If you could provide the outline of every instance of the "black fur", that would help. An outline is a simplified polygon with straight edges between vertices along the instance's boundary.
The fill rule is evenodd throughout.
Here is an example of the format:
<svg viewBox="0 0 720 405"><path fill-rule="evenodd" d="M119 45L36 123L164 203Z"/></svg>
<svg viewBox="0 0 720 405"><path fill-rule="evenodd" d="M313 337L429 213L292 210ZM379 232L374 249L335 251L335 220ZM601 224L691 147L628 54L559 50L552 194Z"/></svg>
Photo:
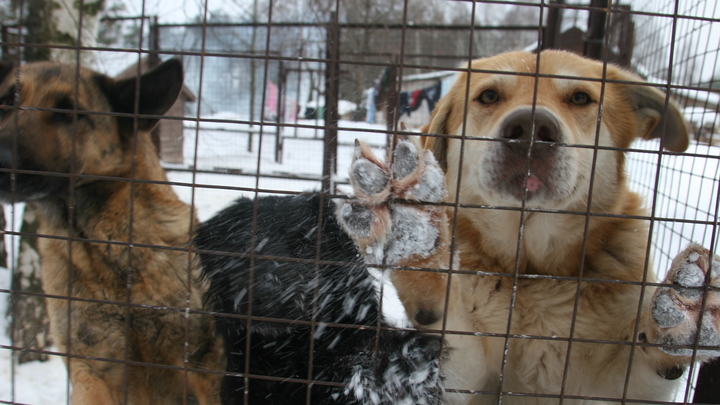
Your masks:
<svg viewBox="0 0 720 405"><path fill-rule="evenodd" d="M257 200L256 232L253 244L254 201L241 199L205 223L198 232L195 242L200 252L204 274L211 283L205 300L212 310L225 314L247 315L250 303L252 316L289 320L318 322L313 334L308 324L255 319L251 321L249 359L246 350L248 334L246 318L217 316L216 330L224 338L229 372L244 374L246 360L249 364L248 404L306 404L309 386L301 381L281 381L287 378L337 383L333 385L313 384L310 393L311 404L357 404L436 403L442 390L438 368L441 346L440 337L405 331L365 329L356 326L377 326L380 314L375 281L362 262L352 241L341 228L334 218L335 203L321 203L319 196L296 196L292 197L264 197ZM225 376L222 387L223 404L243 404L244 380L243 376ZM313 353L312 375L309 367L311 344ZM357 327L333 327L326 324L352 325ZM257 378L252 376L272 376L276 380ZM266 257L251 257L253 245L255 254ZM322 261L331 263L314 263L317 257Z"/></svg>

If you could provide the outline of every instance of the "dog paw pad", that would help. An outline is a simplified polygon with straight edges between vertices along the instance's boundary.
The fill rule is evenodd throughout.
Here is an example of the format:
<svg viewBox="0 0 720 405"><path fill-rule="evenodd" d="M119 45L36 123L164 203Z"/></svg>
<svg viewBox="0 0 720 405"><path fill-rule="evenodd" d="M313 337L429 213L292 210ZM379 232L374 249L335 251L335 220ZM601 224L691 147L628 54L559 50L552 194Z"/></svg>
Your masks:
<svg viewBox="0 0 720 405"><path fill-rule="evenodd" d="M350 234L365 238L370 236L373 223L373 215L372 211L364 206L356 204L344 204L341 208L339 214L340 218Z"/></svg>
<svg viewBox="0 0 720 405"><path fill-rule="evenodd" d="M419 164L419 158L418 151L414 144L406 141L403 141L398 143L393 153L394 157L392 166L393 176L396 179L402 179L407 177L417 169Z"/></svg>
<svg viewBox="0 0 720 405"><path fill-rule="evenodd" d="M434 203L440 201L444 195L444 175L431 153L423 150L418 139L400 141L393 152L391 164L387 164L374 156L368 146L357 142L350 173L350 182L356 198L342 202L337 213L337 218L346 231L355 241L361 254L373 264L384 258L386 264L394 264L403 259L411 256L426 257L432 253L440 233L436 227L440 222L437 218L441 211L438 206L412 204L407 201L401 203L397 200L408 200Z"/></svg>
<svg viewBox="0 0 720 405"><path fill-rule="evenodd" d="M653 317L659 326L663 328L667 328L677 326L683 323L686 319L685 313L679 308L674 300L670 296L666 291L664 291L658 295L653 304Z"/></svg>
<svg viewBox="0 0 720 405"><path fill-rule="evenodd" d="M652 317L657 327L656 343L663 345L661 349L671 355L684 356L691 356L696 343L700 348L696 355L703 357L720 357L720 278L717 270L720 264L716 256L712 256L708 250L697 244L692 244L675 258L663 286L658 288L653 298ZM706 280L710 280L710 285L706 286Z"/></svg>
<svg viewBox="0 0 720 405"><path fill-rule="evenodd" d="M353 167L353 171L352 176L355 181L357 188L361 190L366 194L371 195L378 194L384 190L389 180L386 172L379 167L371 162L365 159L356 161Z"/></svg>

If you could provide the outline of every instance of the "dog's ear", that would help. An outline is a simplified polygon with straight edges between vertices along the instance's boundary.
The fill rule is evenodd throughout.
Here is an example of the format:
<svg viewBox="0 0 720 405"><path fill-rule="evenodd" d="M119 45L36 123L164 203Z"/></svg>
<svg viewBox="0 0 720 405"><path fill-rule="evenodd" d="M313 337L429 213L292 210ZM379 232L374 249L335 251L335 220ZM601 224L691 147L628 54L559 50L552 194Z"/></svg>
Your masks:
<svg viewBox="0 0 720 405"><path fill-rule="evenodd" d="M679 107L672 99L668 99L665 93L653 87L645 85L639 85L625 84L624 87L641 126L641 133L637 135L645 139L657 139L662 138L664 149L676 152L682 152L687 149L689 142L690 126L683 116ZM620 80L633 81L642 81L639 77L624 71L618 71L617 74ZM667 109L665 109L667 99Z"/></svg>
<svg viewBox="0 0 720 405"><path fill-rule="evenodd" d="M177 99L183 85L183 70L181 62L177 59L170 59L151 70L141 75L139 79L135 77L114 81L109 79L101 87L110 101L114 111L131 114L135 114L136 96L138 101L137 106L137 112L140 116L138 120L138 129L145 131L152 129L160 119L155 118L143 117L143 115L161 115L167 112Z"/></svg>
<svg viewBox="0 0 720 405"><path fill-rule="evenodd" d="M449 135L449 130L447 121L450 114L450 106L451 102L448 95L439 101L432 113L430 123L422 127L422 132L429 134L442 135ZM447 152L448 148L448 139L444 137L430 136L426 136L424 142L425 149L431 150L436 159L443 170L447 172L448 164Z"/></svg>
<svg viewBox="0 0 720 405"><path fill-rule="evenodd" d="M12 62L0 61L0 83L2 83L10 73L14 71L14 65Z"/></svg>

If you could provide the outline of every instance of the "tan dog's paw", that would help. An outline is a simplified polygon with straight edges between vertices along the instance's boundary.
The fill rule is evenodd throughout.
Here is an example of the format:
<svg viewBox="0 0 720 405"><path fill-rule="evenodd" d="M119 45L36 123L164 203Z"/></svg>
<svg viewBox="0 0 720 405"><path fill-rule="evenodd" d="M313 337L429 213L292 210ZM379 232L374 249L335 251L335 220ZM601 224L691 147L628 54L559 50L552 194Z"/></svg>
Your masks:
<svg viewBox="0 0 720 405"><path fill-rule="evenodd" d="M388 164L375 157L367 145L357 142L351 167L350 180L355 195L354 199L346 201L339 206L337 216L344 229L355 241L361 253L369 264L402 264L409 260L417 260L431 256L436 250L442 231L439 227L445 220L442 206L413 204L412 201L436 203L444 197L444 175L431 152L423 149L417 139L399 141L393 153L392 163Z"/></svg>
<svg viewBox="0 0 720 405"><path fill-rule="evenodd" d="M710 251L697 244L691 244L675 258L664 283L671 287L659 287L653 297L652 317L657 326L655 343L663 345L662 350L674 356L691 356L696 340L698 344L697 356L701 358L720 357L720 258L714 255L710 261ZM701 319L705 283L708 278L710 283Z"/></svg>

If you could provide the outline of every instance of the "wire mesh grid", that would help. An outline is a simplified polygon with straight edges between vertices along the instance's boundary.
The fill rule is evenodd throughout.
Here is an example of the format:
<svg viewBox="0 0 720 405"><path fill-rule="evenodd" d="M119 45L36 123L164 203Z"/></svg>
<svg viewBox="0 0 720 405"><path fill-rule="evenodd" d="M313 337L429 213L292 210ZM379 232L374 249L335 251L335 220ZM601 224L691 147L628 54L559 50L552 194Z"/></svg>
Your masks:
<svg viewBox="0 0 720 405"><path fill-rule="evenodd" d="M18 148L22 130L6 131L11 156L5 161L10 203L24 200L15 188L24 174L67 179L70 185L101 180L130 186L126 221L132 224L123 235L104 239L75 232L71 225L56 234L41 233L33 216L43 219L42 207L23 212L23 204L6 205L8 265L14 278L0 290L8 302L8 339L2 341L3 373L9 377L0 389L0 403L70 403L73 390L60 359L95 360L121 367L124 385L117 403L133 403L129 395L133 366L179 371L182 376L177 402L202 401L190 382L192 374L224 375L248 381L277 381L305 388L296 392L298 403L315 403L313 386L346 386L313 370L314 338L320 328L393 329L378 320L376 325L319 322L314 314L307 319L243 312L223 314L192 304L195 250L186 243L158 243L146 237L151 228L136 215L136 191L147 185L167 185L196 212L183 217L185 242L191 239L198 220L204 222L239 197L307 195L308 190L323 190L322 199L343 198L356 139L362 139L380 156L402 135L415 136L430 119L432 108L475 59L507 51L561 48L585 54L597 47L594 57L621 64L676 99L692 128L690 147L683 153L664 151L660 140L634 142L629 149L612 146L565 144L561 148L593 151L593 168L602 152L617 151L625 156L628 186L643 197L649 214L636 217L649 225L647 257L638 258L661 281L679 250L694 241L716 251L719 107L720 9L711 1L564 2L461 1L438 4L419 0L384 2L302 2L283 4L269 0L235 4L244 14L239 19L208 2L194 9L195 17L165 22L165 9L158 5L156 17L143 2L136 13L110 13L103 19L87 10L74 14L76 37L95 21L108 38L37 41L36 28L26 16L35 3L22 0L2 11L2 58L18 64L34 61L43 50L55 59L84 64L111 76L133 77L171 58L181 59L185 74L180 109L150 115L164 118L152 136L168 178L136 177L137 167L143 165L140 141L134 140L130 179L75 170L20 167L26 150ZM463 275L498 276L512 286L507 320L500 328L457 330L444 322L436 331L442 338L479 337L502 342L495 358L499 373L483 385L445 386L446 394L462 393L491 402L692 402L698 365L690 365L678 390L664 400L645 400L630 396L633 382L623 377L620 389L575 390L570 357L573 347L589 344L631 347L625 373L632 374L636 352L657 346L640 340L637 327L628 339L576 335L582 285L640 287L657 286L651 282L598 275L585 268L579 275L533 274L522 266L523 226L516 230L514 263L500 271L464 268L456 250L450 250L451 268L404 268L411 271L448 275L447 292ZM184 305L174 306L161 300L134 301L132 272L119 272L126 294L115 301L78 294L54 294L42 289L37 273L39 256L31 251L33 240L67 241L65 260L73 260L77 244L155 252L152 256L176 253L184 256ZM310 365L303 374L260 375L252 372L247 364L232 370L205 370L193 365L187 340L192 326L189 314L251 325L264 322L308 326L305 345ZM69 324L64 344L45 336L53 327L41 305L27 303L36 298L66 302L65 317L73 319L72 307L82 303L117 308L125 337L141 327L119 313L133 309L182 314L186 346L177 362L135 360L132 344L124 343L119 357L102 351L91 354L73 352L76 324ZM571 329L557 334L519 333L513 326L519 285L534 280L575 283ZM136 132L144 117L141 99L125 114L88 108L79 84L75 84L70 105L25 106L19 77L12 76L2 90L3 119L12 122L14 112L53 113L69 117L74 141L67 153L78 158L84 116L131 118ZM562 366L553 383L534 391L514 385L513 341L562 343L556 354ZM592 218L622 215L594 212L589 203L587 210L536 208L524 198L519 207L462 201L457 192L449 192L457 197L444 202L456 224L460 209L518 212L522 218L540 211L556 217L583 217L586 237ZM229 254L251 260L296 265L326 266L318 234L317 255L312 258L263 254L262 223L251 219L251 251ZM381 284L383 310L398 331L412 329L389 281ZM461 132L440 138L459 140L461 161L475 159L464 151L468 143L499 143L483 134L468 133L464 124ZM508 77L535 77L535 89L523 89L537 100L540 78L570 79L569 74L520 73L491 68L490 73ZM70 191L63 215L82 217ZM32 312L43 327L17 335L30 322L23 317ZM717 403L711 388L703 388L711 396L696 396L696 402ZM248 391L237 393L237 403L254 403ZM247 326L247 352L254 350L252 328ZM613 80L582 77L605 88ZM25 353L50 362L23 362ZM66 274L72 274L72 263L58 263ZM448 320L449 297L443 306L443 319ZM464 123L472 113L467 107L462 114ZM462 177L449 190L462 188ZM628 310L641 316L641 305ZM533 372L528 379L547 381ZM694 342L692 360L701 344ZM461 237L453 225L452 238ZM530 354L527 367L535 366ZM74 83L81 83L79 69Z"/></svg>

